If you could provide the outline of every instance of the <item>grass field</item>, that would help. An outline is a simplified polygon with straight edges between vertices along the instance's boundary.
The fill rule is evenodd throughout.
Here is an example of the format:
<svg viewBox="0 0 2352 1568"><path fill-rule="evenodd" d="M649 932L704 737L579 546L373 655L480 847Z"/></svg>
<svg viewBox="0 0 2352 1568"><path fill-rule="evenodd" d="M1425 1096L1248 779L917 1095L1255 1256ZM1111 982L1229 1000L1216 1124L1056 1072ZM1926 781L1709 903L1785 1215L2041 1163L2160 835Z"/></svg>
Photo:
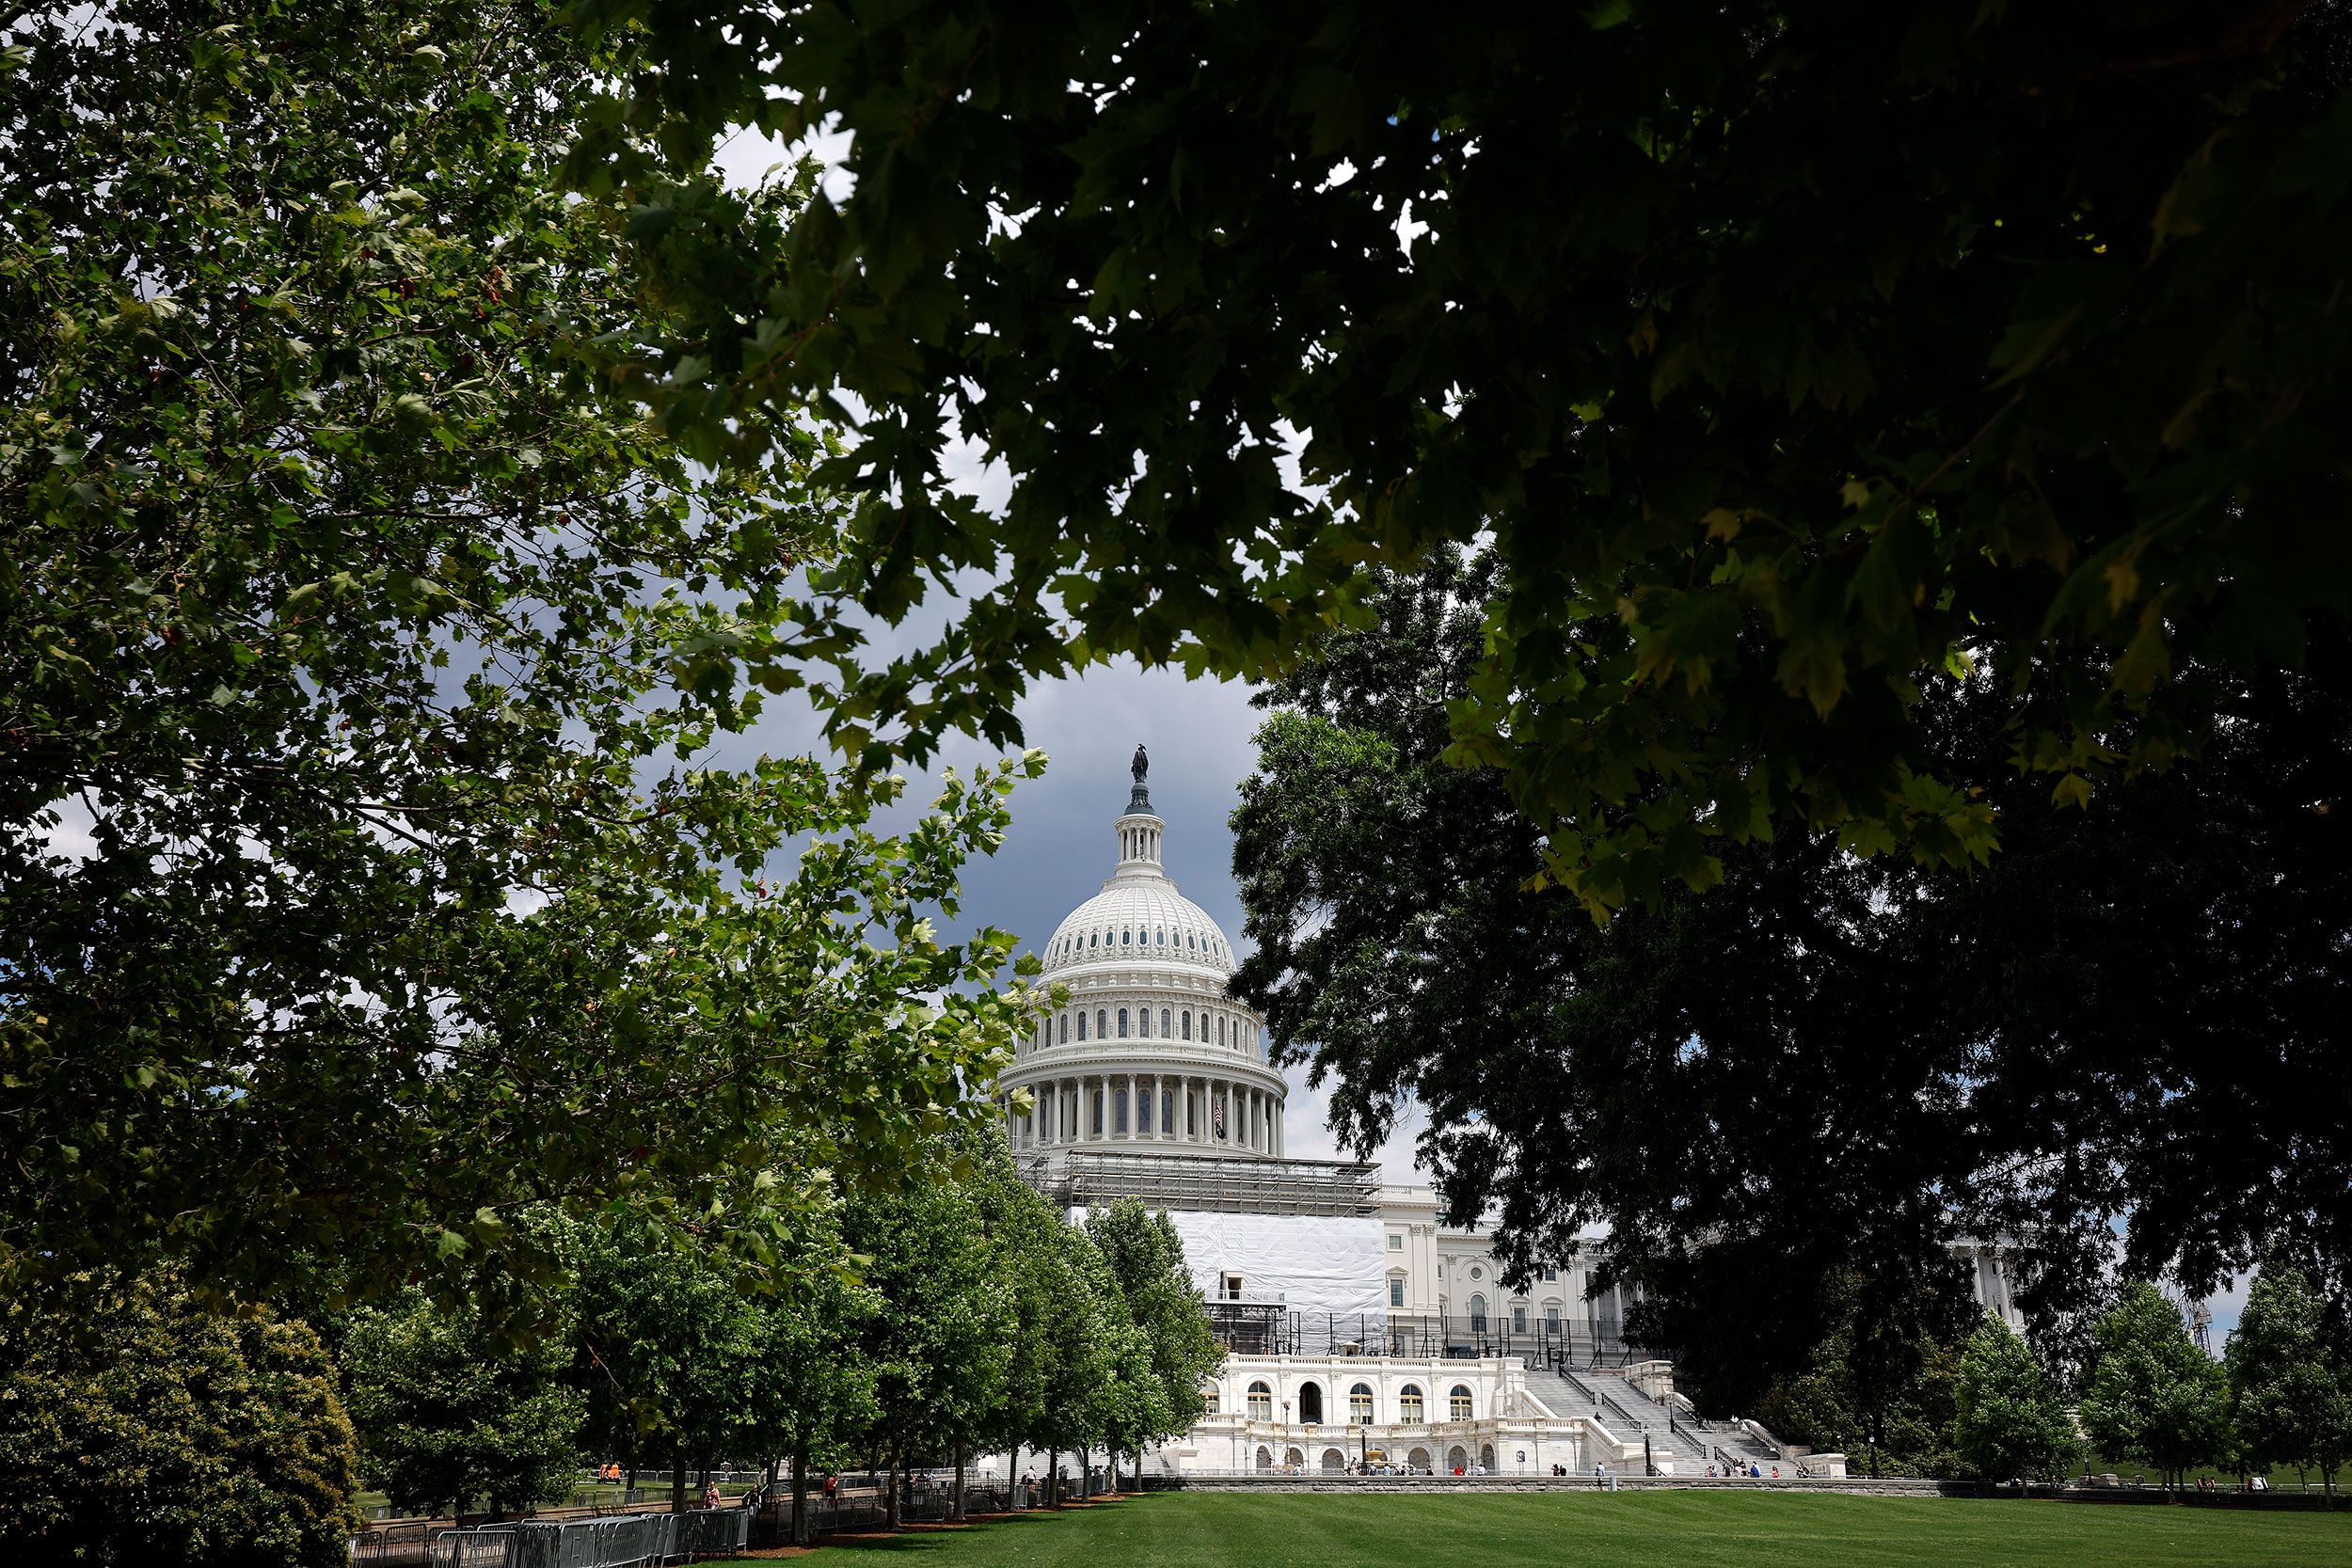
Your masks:
<svg viewBox="0 0 2352 1568"><path fill-rule="evenodd" d="M850 1568L881 1552L907 1559L909 1568L1463 1568L1667 1565L1671 1568L2125 1568L2344 1567L2352 1563L2352 1512L2331 1515L2147 1506L1697 1491L1632 1494L1155 1494L1054 1514L1037 1513L821 1548L809 1557L834 1568Z"/></svg>

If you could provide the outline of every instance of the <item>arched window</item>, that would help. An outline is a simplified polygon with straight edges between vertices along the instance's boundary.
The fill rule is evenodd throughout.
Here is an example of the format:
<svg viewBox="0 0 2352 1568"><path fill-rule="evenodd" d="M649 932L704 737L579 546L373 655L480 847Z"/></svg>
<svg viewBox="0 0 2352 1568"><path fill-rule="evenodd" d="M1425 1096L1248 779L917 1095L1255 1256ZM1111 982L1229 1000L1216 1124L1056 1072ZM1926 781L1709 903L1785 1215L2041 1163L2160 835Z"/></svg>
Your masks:
<svg viewBox="0 0 2352 1568"><path fill-rule="evenodd" d="M1070 1038L1070 1018L1068 1014L1063 1014L1060 1019L1059 1031L1060 1043L1068 1043Z"/></svg>
<svg viewBox="0 0 2352 1568"><path fill-rule="evenodd" d="M1473 1408L1471 1391L1468 1386L1457 1384L1451 1389L1449 1397L1449 1418L1455 1421L1467 1421L1472 1418Z"/></svg>
<svg viewBox="0 0 2352 1568"><path fill-rule="evenodd" d="M1156 930L1156 944L1161 945L1167 945L1167 934L1164 928Z"/></svg>
<svg viewBox="0 0 2352 1568"><path fill-rule="evenodd" d="M1092 1137L1101 1138L1104 1134L1104 1091L1098 1089L1092 1092Z"/></svg>
<svg viewBox="0 0 2352 1568"><path fill-rule="evenodd" d="M1267 1447L1261 1445L1255 1450L1256 1467L1261 1470L1271 1470L1273 1464L1272 1454Z"/></svg>
<svg viewBox="0 0 2352 1568"><path fill-rule="evenodd" d="M1138 1009L1138 1032L1142 1037L1149 1037L1151 1033L1151 1023L1149 1008Z"/></svg>
<svg viewBox="0 0 2352 1568"><path fill-rule="evenodd" d="M1118 1035L1121 1039L1129 1037L1129 1010L1123 1007L1118 1010Z"/></svg>
<svg viewBox="0 0 2352 1568"><path fill-rule="evenodd" d="M1225 1018L1221 1013L1216 1015L1216 1044L1221 1047L1225 1044Z"/></svg>
<svg viewBox="0 0 2352 1568"><path fill-rule="evenodd" d="M1374 1418L1374 1395L1369 1384L1358 1383L1351 1387L1349 1394L1349 1417L1351 1423L1362 1425L1372 1424Z"/></svg>
<svg viewBox="0 0 2352 1568"><path fill-rule="evenodd" d="M1220 1390L1213 1386L1203 1391L1203 1410L1205 1415L1214 1417L1220 1413Z"/></svg>
<svg viewBox="0 0 2352 1568"><path fill-rule="evenodd" d="M1133 935L1131 928L1122 928L1120 932L1121 944L1132 944Z"/></svg>
<svg viewBox="0 0 2352 1568"><path fill-rule="evenodd" d="M1185 1009L1181 1015L1182 1038L1189 1041L1192 1037L1192 1021L1190 1011Z"/></svg>
<svg viewBox="0 0 2352 1568"><path fill-rule="evenodd" d="M1311 1380L1300 1385L1298 1395L1299 1415L1301 1421L1307 1424L1321 1424L1324 1416L1322 1388Z"/></svg>
<svg viewBox="0 0 2352 1568"><path fill-rule="evenodd" d="M1161 1038L1168 1038L1170 1034L1170 1010L1164 1007L1161 1013L1160 1024L1161 1030Z"/></svg>
<svg viewBox="0 0 2352 1568"><path fill-rule="evenodd" d="M1483 1294L1474 1294L1470 1301L1470 1326L1473 1333L1484 1333L1486 1328L1487 1303Z"/></svg>
<svg viewBox="0 0 2352 1568"><path fill-rule="evenodd" d="M1106 1009L1098 1008L1096 1016L1096 1031L1098 1038L1108 1038L1108 1014Z"/></svg>
<svg viewBox="0 0 2352 1568"><path fill-rule="evenodd" d="M1399 1420L1405 1423L1419 1423L1423 1420L1423 1393L1417 1385L1408 1384L1404 1386L1399 1395Z"/></svg>
<svg viewBox="0 0 2352 1568"><path fill-rule="evenodd" d="M1248 1418L1254 1420L1270 1420L1272 1413L1271 1388L1263 1380L1250 1383L1247 1397L1247 1411Z"/></svg>
<svg viewBox="0 0 2352 1568"><path fill-rule="evenodd" d="M1077 1014L1078 1031L1078 1040L1083 1041L1088 1038L1087 1022L1086 1015L1081 1011Z"/></svg>

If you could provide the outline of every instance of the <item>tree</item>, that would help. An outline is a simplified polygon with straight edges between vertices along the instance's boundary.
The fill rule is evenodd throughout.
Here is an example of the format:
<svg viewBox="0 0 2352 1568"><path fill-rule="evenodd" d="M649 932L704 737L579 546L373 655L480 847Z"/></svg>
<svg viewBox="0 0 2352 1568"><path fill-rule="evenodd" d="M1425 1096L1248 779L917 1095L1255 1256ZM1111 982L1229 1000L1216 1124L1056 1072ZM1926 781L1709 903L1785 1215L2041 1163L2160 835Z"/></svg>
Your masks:
<svg viewBox="0 0 2352 1568"><path fill-rule="evenodd" d="M340 1290L383 1295L412 1277L453 1295L485 1251L528 1275L555 1268L513 1217L548 1203L588 1212L627 1189L661 1184L697 1212L748 1203L738 1183L777 1167L894 1180L901 1135L986 1114L960 1087L992 1069L1022 1025L995 981L1010 939L940 943L923 916L953 899L957 864L1002 834L1001 779L953 784L934 816L895 839L867 826L900 787L879 768L716 756L836 633L788 587L835 540L833 509L803 479L819 442L781 412L740 416L777 443L756 461L698 464L609 372L599 342L665 341L680 325L648 277L684 231L767 246L799 187L704 194L685 230L555 188L553 165L595 113L578 87L600 68L537 4L332 0L298 7L123 1L69 11L11 11L0 39L0 1275L57 1282L94 1261L183 1262L187 1289L267 1297L321 1259ZM771 886L759 870L789 844L797 869Z"/></svg>
<svg viewBox="0 0 2352 1568"><path fill-rule="evenodd" d="M470 1313L439 1307L413 1290L389 1307L360 1309L344 1335L341 1362L346 1401L360 1439L363 1474L402 1511L457 1513L469 1499L487 1500L492 1516L566 1494L580 1464L584 1396L566 1381L573 1348L563 1324L527 1347L509 1342Z"/></svg>
<svg viewBox="0 0 2352 1568"><path fill-rule="evenodd" d="M817 1266L797 1270L787 1289L755 1305L755 1365L750 1381L745 1440L761 1452L789 1455L793 1544L807 1544L814 1529L807 1507L808 1473L841 1464L880 1417L873 1394L873 1372L862 1351L870 1322L883 1305L874 1291L848 1275L846 1268ZM821 1265L838 1259L837 1215L821 1211L803 1218L800 1255L809 1264Z"/></svg>
<svg viewBox="0 0 2352 1568"><path fill-rule="evenodd" d="M1824 1292L1831 1329L1814 1348L1804 1372L1767 1391L1756 1409L1778 1436L1820 1449L1859 1454L1866 1473L1947 1477L1957 1472L1954 1440L1955 1398L1961 1368L1960 1342L1969 1309L1947 1273L1911 1282L1910 1290L1889 1293L1884 1279L1867 1279L1856 1269L1834 1273Z"/></svg>
<svg viewBox="0 0 2352 1568"><path fill-rule="evenodd" d="M761 1412L763 1325L760 1308L738 1285L737 1272L710 1248L683 1245L659 1221L626 1213L606 1229L588 1233L580 1243L579 1332L572 1377L586 1395L588 1439L596 1451L625 1456L633 1467L667 1467L674 1512L688 1510L688 1467L707 1466L734 1451Z"/></svg>
<svg viewBox="0 0 2352 1568"><path fill-rule="evenodd" d="M2221 1368L2194 1344L2179 1308L2148 1283L2129 1285L2122 1300L2101 1319L2095 1331L2096 1359L2080 1407L2080 1420L2092 1444L2105 1455L2138 1458L2157 1467L2171 1481L2189 1466L2215 1461L2229 1441L2229 1384Z"/></svg>
<svg viewBox="0 0 2352 1568"><path fill-rule="evenodd" d="M1050 1251L1041 1259L1047 1309L1041 1326L1045 1379L1027 1446L1048 1454L1047 1491L1053 1504L1063 1501L1059 1460L1064 1451L1076 1455L1083 1475L1089 1451L1104 1438L1119 1413L1111 1396L1127 1321L1103 1254L1082 1228L1059 1224L1050 1237Z"/></svg>
<svg viewBox="0 0 2352 1568"><path fill-rule="evenodd" d="M2232 1391L2235 1432L2249 1468L2282 1463L2319 1470L2325 1489L2331 1491L2335 1473L2352 1455L2352 1365L2340 1338L2328 1334L2326 1304L2305 1272L2280 1254L2266 1259L2253 1279L2238 1326L2226 1346L2224 1359Z"/></svg>
<svg viewBox="0 0 2352 1568"><path fill-rule="evenodd" d="M871 1371L877 1414L872 1433L886 1455L890 1477L886 1520L893 1530L901 1524L902 1470L911 1456L957 1453L986 1431L1003 1395L1015 1323L1012 1291L982 1227L979 1207L961 1182L936 1182L852 1201L844 1212L844 1236L854 1252L872 1260L864 1266L865 1282L876 1294L879 1307L865 1323L864 1354ZM954 1150L938 1147L933 1153L951 1162Z"/></svg>
<svg viewBox="0 0 2352 1568"><path fill-rule="evenodd" d="M2082 1447L2059 1389L2044 1373L2023 1338L1997 1318L1989 1315L1967 1342L1961 1362L1956 1397L1956 1445L1961 1464L1974 1475L1997 1481L2010 1478L2055 1481L2068 1475Z"/></svg>
<svg viewBox="0 0 2352 1568"><path fill-rule="evenodd" d="M1334 634L1262 696L1270 712L1234 820L1234 860L1252 951L1234 984L1266 1016L1273 1050L1330 1088L1336 1129L1353 1150L1377 1148L1408 1101L1428 1118L1419 1149L1459 1225L1493 1215L1503 1258L1518 1270L1579 1250L1640 1289L1634 1333L1677 1358L1679 1378L1709 1409L1750 1410L1773 1378L1798 1375L1832 1327L1830 1278L1852 1268L1869 1318L1883 1316L1965 1236L1994 1236L2038 1344L2096 1317L2121 1227L2128 1268L2194 1280L2201 1290L2281 1236L2329 1260L2352 1259L2352 1160L2325 1095L2352 971L2338 935L2352 919L2352 644L2330 639L2297 676L2201 673L2226 693L2231 723L2199 766L2106 789L2083 811L2056 807L2029 779L1995 786L2008 848L1969 875L1849 854L1828 832L1729 847L1726 884L1594 924L1574 902L1538 887L1543 837L1496 770L1453 767L1448 716L1474 681L1502 567L1491 556L1447 556L1379 581L1369 627ZM1974 769L2011 746L2003 695L1974 676L1922 696L1937 753Z"/></svg>
<svg viewBox="0 0 2352 1568"><path fill-rule="evenodd" d="M1044 1448L1051 1393L1056 1372L1051 1327L1063 1306L1057 1295L1064 1277L1060 1247L1069 1224L1044 1196L1019 1178L1001 1130L988 1129L969 1137L964 1148L973 1170L967 1184L989 1246L1009 1289L1011 1325L1008 1338L1009 1354L1000 1395L980 1442L988 1449ZM956 1510L961 1513L961 1478L959 1465Z"/></svg>
<svg viewBox="0 0 2352 1568"><path fill-rule="evenodd" d="M1086 1227L1119 1289L1120 1303L1139 1337L1144 1355L1143 1374L1127 1378L1136 1396L1119 1428L1134 1453L1139 1477L1144 1444L1188 1432L1205 1412L1204 1385L1226 1358L1204 1311L1200 1290L1185 1261L1182 1240L1166 1212L1150 1212L1135 1198L1122 1198L1089 1214Z"/></svg>
<svg viewBox="0 0 2352 1568"><path fill-rule="evenodd" d="M118 1568L165 1564L199 1568L341 1568L360 1516L352 1503L358 1458L351 1427L336 1393L334 1370L309 1327L255 1308L235 1316L211 1313L167 1281L86 1280L77 1291L12 1292L0 1300L0 1536L23 1560L80 1561Z"/></svg>
<svg viewBox="0 0 2352 1568"><path fill-rule="evenodd" d="M869 8L589 0L572 13L616 50L616 100L572 165L591 189L646 180L660 161L619 133L637 126L690 163L736 125L841 135L854 194L809 202L773 252L717 243L700 331L659 357L667 419L725 437L734 412L838 390L860 406L856 442L816 470L858 501L864 545L827 585L896 623L936 579L987 580L928 654L843 680L834 730L863 738L889 699L911 750L952 723L1004 736L1023 681L1117 655L1262 679L1355 606L1362 566L1482 540L1502 568L1471 692L1447 717L1460 760L1492 766L1540 834L1541 868L1601 911L1726 874L1723 847L1795 826L1840 832L1849 847L1964 865L1992 853L1997 816L1975 793L2018 768L2064 801L2194 749L2218 717L2192 664L2292 665L2309 616L2352 608L2339 530L2347 483L2326 434L2352 423L2339 289L2352 215L2326 174L2352 155L2343 8L2185 0L2054 17L2041 8L1662 0L1532 8L1448 34L1397 0L1184 8L1120 0L1011 20L981 0ZM2016 748L1968 771L1931 765L1918 682L1971 662L1991 671ZM1001 513L951 491L941 454L961 436L1009 473ZM723 369L702 344L727 328L736 351Z"/></svg>

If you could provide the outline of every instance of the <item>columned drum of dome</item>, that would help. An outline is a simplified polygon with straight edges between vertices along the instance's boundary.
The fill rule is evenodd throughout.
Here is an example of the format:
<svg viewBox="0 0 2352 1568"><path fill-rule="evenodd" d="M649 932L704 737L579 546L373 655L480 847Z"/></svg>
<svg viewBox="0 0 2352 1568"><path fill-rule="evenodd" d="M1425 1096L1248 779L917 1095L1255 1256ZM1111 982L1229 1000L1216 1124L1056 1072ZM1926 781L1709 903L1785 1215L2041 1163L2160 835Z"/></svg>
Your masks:
<svg viewBox="0 0 2352 1568"><path fill-rule="evenodd" d="M1167 825L1152 807L1146 782L1148 760L1138 747L1128 809L1113 822L1114 865L1101 890L1064 919L1042 949L1043 982L1067 989L1067 1001L1033 1030L998 1083L1016 1152L1047 1157L1057 1167L1073 1153L1117 1151L1200 1158L1278 1161L1283 1156L1282 1113L1287 1085L1265 1060L1262 1017L1226 993L1235 960L1225 932L1168 877L1162 856ZM1025 1088L1033 1103L1025 1112L1013 1109L1013 1096Z"/></svg>

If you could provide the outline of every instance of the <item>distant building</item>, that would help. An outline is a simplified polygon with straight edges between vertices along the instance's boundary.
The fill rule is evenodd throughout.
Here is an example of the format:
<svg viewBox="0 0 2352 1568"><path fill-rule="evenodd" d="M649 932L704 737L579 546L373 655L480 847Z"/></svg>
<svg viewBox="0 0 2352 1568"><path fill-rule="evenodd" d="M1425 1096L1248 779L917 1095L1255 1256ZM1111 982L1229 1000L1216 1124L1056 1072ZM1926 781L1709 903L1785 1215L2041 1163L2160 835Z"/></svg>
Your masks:
<svg viewBox="0 0 2352 1568"><path fill-rule="evenodd" d="M1074 1214L1129 1195L1170 1214L1229 1356L1203 1422L1157 1455L1165 1467L1200 1470L1378 1466L1591 1476L1594 1465L1692 1474L1713 1460L1776 1455L1769 1434L1694 1423L1672 1389L1671 1365L1633 1354L1620 1337L1626 1301L1615 1289L1589 1294L1585 1262L1573 1256L1544 1266L1523 1291L1504 1286L1486 1233L1444 1229L1430 1187L1380 1185L1374 1165L1287 1158L1282 1146L1286 1082L1265 1060L1263 1018L1226 992L1236 961L1225 932L1167 876L1162 852L1166 825L1151 805L1141 747L1127 809L1113 824L1117 862L1101 890L1065 917L1042 950L1043 982L1068 989L1068 1004L1043 1021L998 1082L1009 1141L1025 1178ZM1979 1262L1979 1295L2012 1318L1994 1249L1969 1244Z"/></svg>

